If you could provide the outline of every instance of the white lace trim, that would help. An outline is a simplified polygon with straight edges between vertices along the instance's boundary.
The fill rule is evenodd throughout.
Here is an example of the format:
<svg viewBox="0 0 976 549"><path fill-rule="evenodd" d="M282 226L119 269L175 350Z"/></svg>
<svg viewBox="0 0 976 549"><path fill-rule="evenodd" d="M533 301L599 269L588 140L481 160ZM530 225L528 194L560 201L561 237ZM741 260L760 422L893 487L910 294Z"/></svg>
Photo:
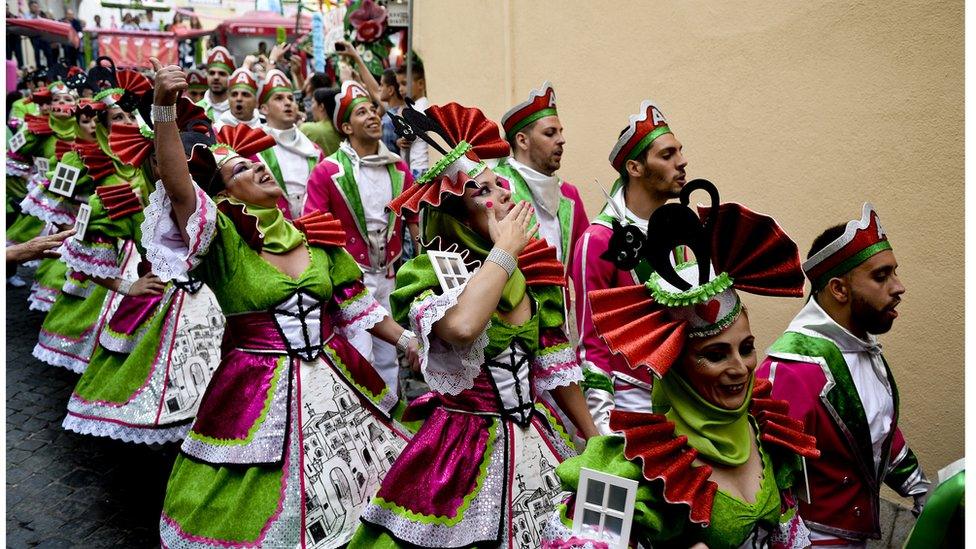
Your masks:
<svg viewBox="0 0 976 549"><path fill-rule="evenodd" d="M171 427L145 427L127 426L112 422L83 418L68 414L62 424L63 428L80 434L107 437L125 442L145 444L162 444L183 441L190 427L190 423Z"/></svg>
<svg viewBox="0 0 976 549"><path fill-rule="evenodd" d="M65 226L74 224L76 212L66 197L55 197L47 191L46 185L40 184L34 184L20 204L22 211L27 214L47 222Z"/></svg>
<svg viewBox="0 0 976 549"><path fill-rule="evenodd" d="M368 288L364 286L364 292L353 298L343 302L336 317L336 329L346 340L351 340L352 336L369 330L386 318L389 314L375 298L373 292Z"/></svg>
<svg viewBox="0 0 976 549"><path fill-rule="evenodd" d="M575 352L571 346L566 346L565 348L555 352L537 356L532 363L534 371L535 386L537 393L580 382L584 379L583 372L579 365Z"/></svg>
<svg viewBox="0 0 976 549"><path fill-rule="evenodd" d="M146 252L146 258L152 266L153 273L163 281L169 281L185 275L201 262L200 256L206 253L216 234L217 208L213 200L193 182L193 187L196 194L196 209L189 217L186 224L187 241L184 240L172 216L172 204L161 182L157 182L156 188L150 195L148 204L144 210L145 218L141 226L143 235L142 242Z"/></svg>
<svg viewBox="0 0 976 549"><path fill-rule="evenodd" d="M48 312L51 308L53 304L47 301L39 299L35 295L30 295L28 298L29 310L44 312Z"/></svg>
<svg viewBox="0 0 976 549"><path fill-rule="evenodd" d="M607 549L610 545L605 541L597 541L588 537L590 532L575 534L562 522L557 508L543 524L540 533L540 543L542 549Z"/></svg>
<svg viewBox="0 0 976 549"><path fill-rule="evenodd" d="M118 262L118 252L115 247L108 244L100 245L79 241L74 238L68 238L62 246L62 257L64 262L73 270L92 276L100 278L118 278L122 276L122 270Z"/></svg>
<svg viewBox="0 0 976 549"><path fill-rule="evenodd" d="M78 374L83 374L89 362L79 360L61 353L58 353L43 347L38 344L33 348L32 355L39 360L52 366L61 367Z"/></svg>
<svg viewBox="0 0 976 549"><path fill-rule="evenodd" d="M455 395L474 386L474 380L479 374L484 360L484 351L489 341L486 325L481 333L471 345L463 348L458 348L431 336L433 325L445 316L447 311L457 305L458 297L466 286L466 283L448 290L439 296L431 292L425 293L412 304L410 311L410 320L412 328L419 338L421 369L425 379L431 389L444 394Z"/></svg>

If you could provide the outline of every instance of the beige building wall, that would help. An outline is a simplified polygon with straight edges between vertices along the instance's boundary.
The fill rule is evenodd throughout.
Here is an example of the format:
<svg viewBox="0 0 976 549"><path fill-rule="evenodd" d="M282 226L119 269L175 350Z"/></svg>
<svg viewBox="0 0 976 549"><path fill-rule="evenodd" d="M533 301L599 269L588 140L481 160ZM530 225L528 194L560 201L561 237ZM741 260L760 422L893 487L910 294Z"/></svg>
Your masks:
<svg viewBox="0 0 976 549"><path fill-rule="evenodd" d="M929 475L964 455L963 168L963 2L955 1L890 0L869 2L699 1L415 0L415 47L424 60L430 100L435 104L452 101L479 107L495 120L547 78L553 82L567 142L560 175L579 186L591 219L604 202L598 184L608 188L615 176L607 158L619 132L645 98L658 102L689 158L688 177L704 177L718 184L724 201L737 201L776 217L798 243L804 258L814 237L826 227L858 216L864 200L876 205L900 263L899 273L907 289L895 327L881 339L901 392L901 426ZM803 301L748 297L759 347L770 345L801 306Z"/></svg>

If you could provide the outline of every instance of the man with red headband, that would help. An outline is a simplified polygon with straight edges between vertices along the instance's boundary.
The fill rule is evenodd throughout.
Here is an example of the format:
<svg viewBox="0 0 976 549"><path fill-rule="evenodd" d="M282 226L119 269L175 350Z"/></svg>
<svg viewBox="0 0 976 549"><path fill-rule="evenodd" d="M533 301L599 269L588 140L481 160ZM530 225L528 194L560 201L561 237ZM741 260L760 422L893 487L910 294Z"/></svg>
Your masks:
<svg viewBox="0 0 976 549"><path fill-rule="evenodd" d="M292 219L300 218L306 197L306 187L313 169L324 158L321 149L298 128L299 110L294 98L293 89L290 82L283 72L273 69L266 73L265 82L261 89L258 100L260 113L266 117L266 123L262 128L275 139L277 145L258 154L260 159L269 169L283 190L287 201L286 216Z"/></svg>
<svg viewBox="0 0 976 549"><path fill-rule="evenodd" d="M586 230L576 245L570 270L575 294L576 321L580 339L578 347L579 360L585 371L584 391L597 427L604 434L609 434L609 412L615 408L631 411L650 412L652 377L648 371L630 369L622 357L612 354L593 324L588 292L646 282L652 271L646 260L634 261L630 270L619 269L608 254L615 226L632 227L645 235L651 214L668 201L678 197L685 182L686 161L681 151L682 145L673 134L661 110L652 101L643 101L637 114L630 116L628 125L622 132L610 155L610 163L620 176L613 184L607 204ZM640 257L636 249L631 256Z"/></svg>
<svg viewBox="0 0 976 549"><path fill-rule="evenodd" d="M243 124L252 128L259 128L262 123L257 113L258 91L258 85L252 73L247 69L242 67L236 70L231 76L229 82L229 102L230 108L213 120L214 131L219 131L222 126Z"/></svg>
<svg viewBox="0 0 976 549"><path fill-rule="evenodd" d="M767 378L773 383L773 397L790 401L789 415L806 423L807 431L816 436L821 459L807 462L810 494L807 502L801 502L800 513L810 530L812 544L834 547L864 548L868 539L881 539L879 490L883 482L904 497L914 497L916 513L920 512L930 485L898 426L899 398L895 382L876 335L888 332L898 314L896 309L905 290L897 274L897 262L877 213L870 204L864 204L861 218L828 229L816 238L802 269L811 283L811 297L783 334L768 351L766 359L755 374Z"/></svg>
<svg viewBox="0 0 976 549"><path fill-rule="evenodd" d="M346 230L347 242L346 248L364 271L364 282L381 304L389 310L389 299L395 285L395 265L401 254L404 218L412 235L418 235L417 216L394 216L385 205L415 183L409 168L399 156L388 150L382 140L382 126L376 104L365 88L353 81L346 81L337 95L333 118L333 124L344 138L338 150L317 166L308 182L308 196L304 210L306 214L320 210L333 213L343 224ZM359 349L372 347L372 354L362 353L373 363L389 387L396 391L398 384L398 368L396 348L364 333L365 341L353 341Z"/></svg>
<svg viewBox="0 0 976 549"><path fill-rule="evenodd" d="M207 77L208 89L199 105L205 109L209 118L214 121L222 114L230 109L228 98L228 86L230 75L234 72L236 65L233 57L225 47L218 46L211 49L207 58Z"/></svg>

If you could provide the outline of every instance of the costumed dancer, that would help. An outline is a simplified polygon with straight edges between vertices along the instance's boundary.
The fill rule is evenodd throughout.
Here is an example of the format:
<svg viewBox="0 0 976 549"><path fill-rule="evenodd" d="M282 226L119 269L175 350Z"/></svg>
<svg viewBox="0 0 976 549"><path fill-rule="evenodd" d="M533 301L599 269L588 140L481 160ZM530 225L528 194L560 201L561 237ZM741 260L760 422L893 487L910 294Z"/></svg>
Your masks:
<svg viewBox="0 0 976 549"><path fill-rule="evenodd" d="M229 100L230 108L225 112L219 115L213 123L216 131L227 125L234 126L242 124L252 128L259 128L262 123L257 113L258 84L250 71L243 67L238 69L230 76L229 85Z"/></svg>
<svg viewBox="0 0 976 549"><path fill-rule="evenodd" d="M267 119L263 129L276 140L275 146L259 153L260 160L266 165L283 190L287 205L285 212L289 219L296 219L302 215L306 197L306 187L313 170L323 158L322 150L298 129L297 123L299 115L298 107L294 99L293 89L286 75L277 69L273 69L267 72L265 82L261 89L258 100L260 113Z"/></svg>
<svg viewBox="0 0 976 549"><path fill-rule="evenodd" d="M236 68L234 58L224 46L216 46L208 52L206 62L206 69L208 89L198 104L204 108L209 119L213 121L217 120L221 115L230 110L230 106L228 90L229 78Z"/></svg>
<svg viewBox="0 0 976 549"><path fill-rule="evenodd" d="M771 296L802 297L803 278L796 246L773 219L734 203L719 204L718 190L706 180L693 180L681 191L681 204L662 205L650 216L647 240L631 228L620 228L610 249L621 257L642 256L655 271L646 283L590 292L594 325L613 352L620 354L632 368L648 368L657 378L654 387L656 413L614 409L608 423L615 434L591 438L584 453L563 463L556 471L566 488L572 489L583 505L569 503L563 511L581 510L582 531L599 528L641 546L688 548L700 542L711 549L750 547L796 548L809 546L808 533L797 511L793 489L803 484L802 457L817 458L816 439L804 433L803 424L785 415L791 403L771 399L769 382L754 379L757 358L749 316L736 291ZM636 481L633 517L623 516L624 488L604 485L602 494L590 479L584 487L579 484L582 467ZM692 190L706 189L712 198L710 208L698 207L701 220L687 204ZM674 266L671 258L675 244L685 244L694 252L695 260ZM564 540L573 537L562 520L551 521L546 536Z"/></svg>
<svg viewBox="0 0 976 549"><path fill-rule="evenodd" d="M185 276L168 282L160 295L124 295L97 338L99 342L69 400L63 427L79 433L109 437L129 442L153 444L178 441L184 438L219 359L224 320L212 291L201 282ZM140 204L132 189L122 184L100 188L101 192L91 198L92 213L83 239L74 239L68 243L65 258L72 269L103 278L122 278L121 265L112 265L116 251L103 243L133 241L141 255L146 256L141 241L142 210L124 215L128 209L141 210ZM117 124L108 140L114 155L126 164L141 165L145 162L156 172L153 156L154 136L148 129ZM177 124L187 149L195 143L214 144L204 110L184 97L179 99ZM224 142L232 140L233 127L220 134Z"/></svg>
<svg viewBox="0 0 976 549"><path fill-rule="evenodd" d="M66 244L61 260L67 269L62 289L44 320L33 355L43 362L82 373L97 343L97 336L107 316L116 305L120 293L139 295L159 292L163 286L148 272L135 281L127 281L118 277L120 266L128 264L132 250L131 242L123 242L112 236L102 236L97 231L92 235L99 253L89 258L90 250L85 250L85 257L72 258L70 245L79 240L79 234ZM100 64L89 72L89 78L95 80L109 80L115 87L104 90L95 96L94 102L105 106L94 108L97 122L95 131L98 147L91 144L78 145L77 150L93 183L95 203L106 202L92 209L92 215L112 206L107 214L115 224L136 223L132 217L141 215L142 205L150 190L142 165L126 163L112 153L108 143L110 136L117 128L135 125L137 119L134 114L139 105L139 98L153 87L147 77L135 71L109 69ZM97 265L97 269L88 268L87 265Z"/></svg>
<svg viewBox="0 0 976 549"><path fill-rule="evenodd" d="M194 68L187 70L187 77L188 87L184 94L193 102L198 103L203 100L208 89L207 74L202 70Z"/></svg>
<svg viewBox="0 0 976 549"><path fill-rule="evenodd" d="M376 106L366 89L352 81L346 81L336 97L333 119L335 126L345 137L338 150L314 168L308 183L304 212L325 211L333 213L343 224L347 237L346 248L363 270L365 283L380 303L389 310L391 293L395 285L395 265L402 252L404 220L413 235L418 235L418 216L411 211L403 215L389 212L386 207L391 200L410 190L414 183L407 164L383 145L381 123ZM370 351L364 353L392 389L397 390L399 367L395 347L361 333L356 339Z"/></svg>
<svg viewBox="0 0 976 549"><path fill-rule="evenodd" d="M209 385L169 478L160 525L163 547L277 546L338 547L347 542L358 522L359 513L408 439L389 417L399 400L348 340L350 334L367 330L399 345L416 361L416 339L392 320L362 284L360 269L343 248L345 240L341 224L323 212L290 222L276 206L282 191L264 165L244 158L275 144L263 131L238 125L229 132L234 142L193 148L188 166L176 122L176 100L186 85L185 75L178 66L161 67L154 57L156 77L153 117L161 183L151 196L142 235L153 269L164 281L190 273L213 289L226 320L221 362Z"/></svg>
<svg viewBox="0 0 976 549"><path fill-rule="evenodd" d="M555 174L560 167L564 144L563 129L556 108L555 92L547 80L540 88L532 91L527 100L512 108L503 115L501 124L514 154L494 167L494 172L509 182L514 201L529 201L535 209L533 220L538 220L540 237L556 248L559 259L566 265L572 265L572 257L576 244L588 226L588 219L578 189Z"/></svg>
<svg viewBox="0 0 976 549"><path fill-rule="evenodd" d="M77 93L63 82L57 81L44 91L37 94L36 100L44 102L41 116L27 115L25 123L12 141L18 140L16 152L11 145L8 155L8 182L8 192L12 196L22 196L18 206L20 213L7 232L7 245L25 242L42 234L53 234L59 230L57 223L63 228L73 224L73 215L66 217L65 210L55 208L40 196L45 195L55 203L61 202L62 198L46 191L49 180L59 160L71 151L78 129L74 114L77 101ZM57 259L46 259L41 261L35 273L28 300L32 310L48 311L64 284L65 268ZM31 161L29 168L17 160ZM22 179L18 175L27 175L26 181ZM50 93L50 104L45 96Z"/></svg>
<svg viewBox="0 0 976 549"><path fill-rule="evenodd" d="M530 226L531 204L511 202L511 193L497 184L496 176L480 158L503 158L510 150L497 128L480 110L453 104L429 107L424 114L407 107L394 119L401 137L421 137L445 155L418 182L393 200L389 207L397 215L424 210L426 250L397 270L397 288L391 297L394 319L408 323L421 339L421 369L432 391L412 404L404 419L427 418L387 476L375 498L362 515L364 524L350 543L350 548L410 546L437 547L499 546L538 547L539 519L552 510L560 489L553 475L556 465L577 452L564 429L537 397L549 390L585 438L596 433L577 382L583 378L572 348L563 331L564 271L554 248L532 237L538 227ZM481 261L481 266L469 277L466 262Z"/></svg>
<svg viewBox="0 0 976 549"><path fill-rule="evenodd" d="M898 314L896 309L905 290L897 275L897 264L892 247L872 205L864 203L861 218L829 229L816 238L802 267L811 283L811 297L783 334L768 350L768 355L757 374L773 382L773 396L791 401L790 415L805 423L827 455L810 467L811 502L801 505L801 512L810 525L814 545L864 548L867 539L881 538L879 492L883 482L904 497L914 497L916 515L921 511L929 483L899 427L899 396L893 375L882 353L877 335L888 332Z"/></svg>
<svg viewBox="0 0 976 549"><path fill-rule="evenodd" d="M652 101L644 100L636 114L630 116L628 125L622 132L609 157L612 166L619 176L612 186L608 202L577 243L570 270L575 296L576 319L580 340L577 350L586 378L583 386L594 421L602 434L611 434L608 425L609 412L615 408L634 411L650 410L653 376L645 369L630 369L621 357L612 354L593 326L588 293L595 290L628 286L646 282L652 271L646 260L634 254L629 261L617 261L609 251L615 234L630 234L641 237L647 234L647 221L655 210L669 200L677 197L685 183L686 160L681 151L682 146L675 136L660 109ZM614 233L617 226L635 228L627 233Z"/></svg>

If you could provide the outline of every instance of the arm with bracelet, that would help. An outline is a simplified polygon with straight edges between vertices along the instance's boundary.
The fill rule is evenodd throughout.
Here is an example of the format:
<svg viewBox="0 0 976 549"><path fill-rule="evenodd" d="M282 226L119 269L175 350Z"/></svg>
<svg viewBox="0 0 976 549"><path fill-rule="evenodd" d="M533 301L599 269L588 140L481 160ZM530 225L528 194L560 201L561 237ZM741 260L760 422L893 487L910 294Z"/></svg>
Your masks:
<svg viewBox="0 0 976 549"><path fill-rule="evenodd" d="M469 345L480 335L496 310L507 282L517 266L516 258L538 229L538 225L530 226L532 207L527 201L516 204L501 220L497 219L498 205L487 201L484 214L487 218L489 232L493 246L480 269L467 281L466 286L459 296L457 305L449 310L433 327L436 336L456 346Z"/></svg>

